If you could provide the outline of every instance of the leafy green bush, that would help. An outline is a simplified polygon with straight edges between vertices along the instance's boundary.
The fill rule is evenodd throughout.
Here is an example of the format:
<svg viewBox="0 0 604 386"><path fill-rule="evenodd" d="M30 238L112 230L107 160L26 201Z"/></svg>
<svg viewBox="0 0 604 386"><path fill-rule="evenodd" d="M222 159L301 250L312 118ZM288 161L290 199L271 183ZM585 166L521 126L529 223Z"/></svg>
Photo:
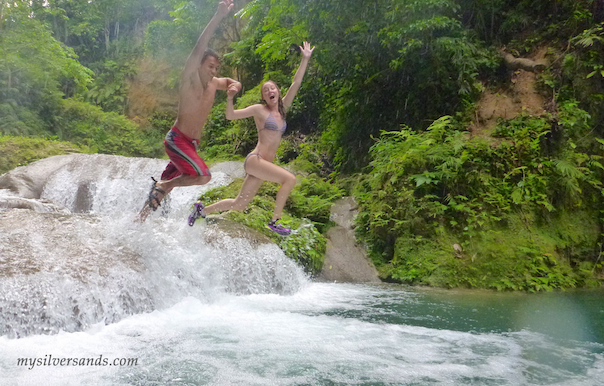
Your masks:
<svg viewBox="0 0 604 386"><path fill-rule="evenodd" d="M556 86L558 86L560 95L566 98L577 98L581 103L582 107L590 113L595 123L595 128L600 136L604 136L604 127L602 123L604 119L604 30L604 23L601 23L570 39L568 44L575 49L564 55Z"/></svg>
<svg viewBox="0 0 604 386"><path fill-rule="evenodd" d="M53 112L67 91L83 91L91 80L92 72L79 63L73 49L56 40L51 31L50 27L38 18L32 16L33 9L28 7L29 3L17 2L8 7L5 2L0 6L2 10L0 42L0 134L21 135L47 135L53 132L48 122Z"/></svg>
<svg viewBox="0 0 604 386"><path fill-rule="evenodd" d="M3 103L0 103L0 133L11 135L41 135L48 134L46 124L37 112L11 101Z"/></svg>
<svg viewBox="0 0 604 386"><path fill-rule="evenodd" d="M278 159L282 162L287 163L289 168L293 170L298 171L303 174L315 174L325 178L333 172L333 164L328 154L328 149L321 143L320 138L310 135L299 135L295 136L291 136L283 139L288 143L281 146L277 154Z"/></svg>
<svg viewBox="0 0 604 386"><path fill-rule="evenodd" d="M344 192L336 186L326 181L315 175L311 175L306 178L302 178L299 183L291 193L287 203L286 208L291 215L301 218L310 219L320 232L324 233L330 224L330 210L332 205L337 199L342 197Z"/></svg>
<svg viewBox="0 0 604 386"><path fill-rule="evenodd" d="M55 117L55 125L57 134L60 139L67 140L76 144L90 147L93 152L131 156L159 156L163 154L163 144L152 136L148 136L144 131L140 130L136 124L123 116L112 112L108 113L104 112L98 107L72 99L64 99L61 104L61 109Z"/></svg>
<svg viewBox="0 0 604 386"><path fill-rule="evenodd" d="M90 65L91 69L95 71L95 78L84 94L85 99L91 103L101 107L105 111L111 111L123 114L126 112L128 97L128 82L136 73L135 61L132 59L123 59L118 62L114 60L109 59L102 62Z"/></svg>

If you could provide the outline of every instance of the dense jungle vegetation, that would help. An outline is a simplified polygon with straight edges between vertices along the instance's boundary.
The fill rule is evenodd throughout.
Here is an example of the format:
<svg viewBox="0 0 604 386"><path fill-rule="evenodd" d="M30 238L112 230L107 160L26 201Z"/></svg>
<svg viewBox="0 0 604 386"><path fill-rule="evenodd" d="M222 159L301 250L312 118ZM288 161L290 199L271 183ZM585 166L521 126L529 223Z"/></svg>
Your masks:
<svg viewBox="0 0 604 386"><path fill-rule="evenodd" d="M305 218L312 222L313 255L324 252L322 234L329 226L329 204L344 194L354 195L360 205L356 231L385 280L438 286L537 291L600 285L602 278L604 115L604 2L599 0L356 0L236 0L234 14L222 23L210 45L223 55L222 74L241 80L244 87L235 104L244 107L259 100L259 82L271 78L284 88L289 85L300 58L296 48L304 39L316 46L300 92L288 116L288 130L278 154L278 162L300 172L301 181L286 207L292 219ZM162 138L175 119L180 69L199 35L215 11L217 0L3 0L0 4L0 173L43 157L70 152L91 152L150 157L163 157ZM202 156L208 160L241 159L255 146L256 132L252 120L228 122L224 116L226 95L219 93L203 137ZM248 211L258 211L255 220L266 216L275 187L267 186ZM218 199L236 190L236 186L208 193L208 200ZM320 257L312 256L311 272L320 268Z"/></svg>

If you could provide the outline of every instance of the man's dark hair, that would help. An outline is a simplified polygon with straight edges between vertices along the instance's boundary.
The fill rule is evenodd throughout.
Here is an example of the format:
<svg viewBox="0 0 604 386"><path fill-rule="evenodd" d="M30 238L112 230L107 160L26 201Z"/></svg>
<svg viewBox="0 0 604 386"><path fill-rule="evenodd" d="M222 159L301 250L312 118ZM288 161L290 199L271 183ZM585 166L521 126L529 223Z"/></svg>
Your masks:
<svg viewBox="0 0 604 386"><path fill-rule="evenodd" d="M207 48L202 57L201 62L202 64L208 57L212 56L213 57L219 62L221 61L221 59L218 53L213 50L209 48Z"/></svg>

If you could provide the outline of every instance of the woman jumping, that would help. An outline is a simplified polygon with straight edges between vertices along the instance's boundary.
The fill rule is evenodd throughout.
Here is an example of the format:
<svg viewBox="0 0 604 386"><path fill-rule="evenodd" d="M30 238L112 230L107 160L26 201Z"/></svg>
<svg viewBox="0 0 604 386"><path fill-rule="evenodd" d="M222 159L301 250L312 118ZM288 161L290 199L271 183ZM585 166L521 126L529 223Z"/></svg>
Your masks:
<svg viewBox="0 0 604 386"><path fill-rule="evenodd" d="M204 208L201 202L196 203L193 212L189 217L189 225L193 225L196 219L200 217L204 218L207 214L219 211L232 210L244 210L260 188L263 181L270 181L282 185L277 193L273 217L271 221L266 225L268 229L282 235L289 235L291 230L277 223L280 219L287 199L296 182L295 176L291 173L273 163L281 139L286 127L286 113L299 89L311 55L314 49L306 40L301 47L302 59L293 81L284 98L280 97L280 90L274 82L270 81L265 82L261 88L262 104L257 104L238 110L234 110L233 98L237 91L231 88L227 92L226 118L230 120L254 117L258 132L258 142L255 148L246 158L244 162L244 169L247 174L238 196L234 199L225 199Z"/></svg>

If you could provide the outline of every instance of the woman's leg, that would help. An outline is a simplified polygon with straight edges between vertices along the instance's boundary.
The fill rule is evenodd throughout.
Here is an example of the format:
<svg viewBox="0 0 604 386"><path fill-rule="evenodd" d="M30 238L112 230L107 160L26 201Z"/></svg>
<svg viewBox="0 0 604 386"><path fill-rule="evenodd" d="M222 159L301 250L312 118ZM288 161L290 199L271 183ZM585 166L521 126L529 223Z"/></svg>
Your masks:
<svg viewBox="0 0 604 386"><path fill-rule="evenodd" d="M203 213L205 215L218 211L235 210L244 210L248 205L256 194L263 181L258 178L248 174L245 179L241 189L238 195L235 199L225 199L208 206L204 208Z"/></svg>
<svg viewBox="0 0 604 386"><path fill-rule="evenodd" d="M273 217L272 219L275 220L281 218L282 212L289 194L294 187L296 182L296 178L293 174L278 166L259 157L250 157L247 162L246 169L248 176L251 175L261 180L264 180L279 183L281 186L277 194Z"/></svg>

